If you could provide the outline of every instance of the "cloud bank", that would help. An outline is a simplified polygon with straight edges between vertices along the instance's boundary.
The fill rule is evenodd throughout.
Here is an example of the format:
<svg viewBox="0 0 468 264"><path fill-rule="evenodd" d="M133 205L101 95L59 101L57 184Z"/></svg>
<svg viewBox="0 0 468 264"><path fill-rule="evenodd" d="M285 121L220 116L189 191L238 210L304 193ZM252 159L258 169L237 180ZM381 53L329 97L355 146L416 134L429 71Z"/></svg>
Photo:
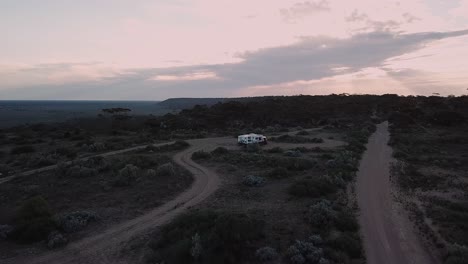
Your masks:
<svg viewBox="0 0 468 264"><path fill-rule="evenodd" d="M268 48L240 54L241 62L235 63L149 69L133 69L119 70L104 68L97 63L85 64L68 64L38 65L34 67L20 69L11 74L37 75L46 75L51 82L44 85L33 85L29 88L17 89L3 88L0 92L2 98L20 98L40 88L41 94L36 98L45 99L54 96L61 98L76 98L87 99L91 98L136 99L148 98L147 94L156 95L153 99L160 99L173 96L185 96L202 97L232 95L237 95L239 91L248 87L268 86L301 81L318 80L340 75L353 74L369 68L385 69L386 61L391 58L416 51L434 41L468 35L468 30L449 32L431 32L399 35L388 32L376 32L359 34L347 39L324 37L301 37L296 44L280 47ZM390 77L403 79L408 77L390 69L386 69ZM421 73L405 71L406 74L413 75ZM0 76L4 78L8 73L3 72ZM55 80L64 80L57 84ZM97 67L98 71L90 71ZM17 94L12 97L10 93Z"/></svg>

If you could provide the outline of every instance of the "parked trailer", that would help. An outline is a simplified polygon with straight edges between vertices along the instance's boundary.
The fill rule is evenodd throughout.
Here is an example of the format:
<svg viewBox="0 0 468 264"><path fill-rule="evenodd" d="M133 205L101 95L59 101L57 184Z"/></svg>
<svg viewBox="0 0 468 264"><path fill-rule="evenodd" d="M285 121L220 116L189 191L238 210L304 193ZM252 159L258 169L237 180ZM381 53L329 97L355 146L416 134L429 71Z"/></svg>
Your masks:
<svg viewBox="0 0 468 264"><path fill-rule="evenodd" d="M259 134L250 133L252 134L239 135L238 138L238 144L240 145L259 144L267 144L267 137Z"/></svg>

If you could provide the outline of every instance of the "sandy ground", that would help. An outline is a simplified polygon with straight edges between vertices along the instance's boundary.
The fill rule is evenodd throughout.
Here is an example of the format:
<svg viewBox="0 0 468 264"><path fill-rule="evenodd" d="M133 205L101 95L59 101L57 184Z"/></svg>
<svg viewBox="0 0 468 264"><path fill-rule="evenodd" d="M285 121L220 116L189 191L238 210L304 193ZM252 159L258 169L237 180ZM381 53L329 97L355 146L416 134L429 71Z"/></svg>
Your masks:
<svg viewBox="0 0 468 264"><path fill-rule="evenodd" d="M377 126L377 131L371 136L367 145L367 150L363 156L360 166L357 179L357 198L361 213L359 219L363 236L367 260L368 264L432 264L438 263L428 252L425 248L418 234L414 231L413 227L406 214L399 204L392 197L392 187L390 181L390 166L392 159L392 150L387 144L389 139L388 122L384 122Z"/></svg>
<svg viewBox="0 0 468 264"><path fill-rule="evenodd" d="M212 139L189 140L190 147L174 156L174 161L188 170L194 175L194 182L190 188L169 202L155 209L140 217L118 225L106 230L99 234L71 243L64 249L47 253L41 256L26 256L20 259L5 260L5 263L37 263L51 264L55 263L59 264L72 263L122 263L113 258L120 248L122 244L129 240L133 237L144 234L148 231L164 224L185 210L201 202L213 193L219 187L219 177L212 171L199 165L191 160L191 154L196 151L203 149L211 149L215 147L216 142L226 142L227 138L216 138Z"/></svg>

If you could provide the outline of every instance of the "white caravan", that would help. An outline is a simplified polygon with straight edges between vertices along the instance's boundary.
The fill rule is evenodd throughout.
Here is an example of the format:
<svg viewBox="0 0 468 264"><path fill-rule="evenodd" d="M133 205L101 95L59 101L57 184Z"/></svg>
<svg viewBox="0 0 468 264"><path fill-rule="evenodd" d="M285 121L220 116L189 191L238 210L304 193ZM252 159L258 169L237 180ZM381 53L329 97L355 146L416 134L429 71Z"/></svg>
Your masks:
<svg viewBox="0 0 468 264"><path fill-rule="evenodd" d="M267 144L267 137L259 134L250 133L252 134L239 135L238 138L238 143L239 145L258 144Z"/></svg>

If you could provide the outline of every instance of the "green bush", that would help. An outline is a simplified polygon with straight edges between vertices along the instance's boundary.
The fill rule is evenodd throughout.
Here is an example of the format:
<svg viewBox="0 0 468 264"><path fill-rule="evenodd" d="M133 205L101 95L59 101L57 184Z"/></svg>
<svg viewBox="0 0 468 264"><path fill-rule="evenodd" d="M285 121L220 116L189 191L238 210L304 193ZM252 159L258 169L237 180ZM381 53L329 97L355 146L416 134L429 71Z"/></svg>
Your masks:
<svg viewBox="0 0 468 264"><path fill-rule="evenodd" d="M148 263L191 263L197 261L197 263L239 263L247 253L249 243L253 242L263 236L263 223L246 215L226 212L218 212L207 210L202 211L193 211L180 216L173 221L162 228L161 233L150 245L152 252L147 258Z"/></svg>
<svg viewBox="0 0 468 264"><path fill-rule="evenodd" d="M17 212L15 220L15 228L12 235L13 239L25 243L35 242L46 239L49 233L56 228L55 224L52 218L52 212L46 200L40 196L38 196L25 200Z"/></svg>

